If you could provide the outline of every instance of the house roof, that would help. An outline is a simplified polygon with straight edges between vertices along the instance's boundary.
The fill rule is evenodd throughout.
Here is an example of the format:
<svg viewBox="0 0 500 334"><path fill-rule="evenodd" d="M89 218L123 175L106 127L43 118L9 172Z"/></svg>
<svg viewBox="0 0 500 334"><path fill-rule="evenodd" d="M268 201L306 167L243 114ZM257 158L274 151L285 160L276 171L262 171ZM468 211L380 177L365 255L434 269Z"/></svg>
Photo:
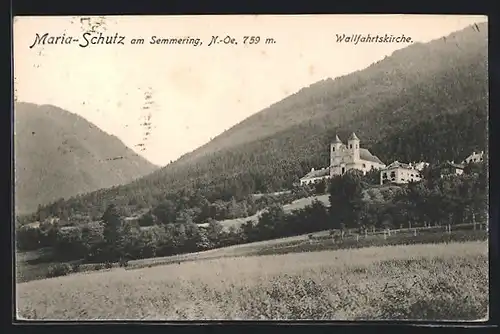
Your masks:
<svg viewBox="0 0 500 334"><path fill-rule="evenodd" d="M474 152L467 157L462 163L466 162L469 159L478 158L482 158L484 154L484 151L480 151L482 152Z"/></svg>
<svg viewBox="0 0 500 334"><path fill-rule="evenodd" d="M444 167L451 167L455 168L464 169L464 166L465 165L456 163L452 162L448 162L450 161L446 162L441 166Z"/></svg>
<svg viewBox="0 0 500 334"><path fill-rule="evenodd" d="M324 169L314 170L310 171L310 172L300 179L302 180L304 179L308 179L322 177L326 176L330 174L330 172L329 168L322 168Z"/></svg>
<svg viewBox="0 0 500 334"><path fill-rule="evenodd" d="M381 164L385 164L377 157L378 156L372 155L370 151L366 149L360 148L360 159L369 161Z"/></svg>
<svg viewBox="0 0 500 334"><path fill-rule="evenodd" d="M339 139L338 135L336 135L334 141L331 143L341 143L343 142Z"/></svg>
<svg viewBox="0 0 500 334"><path fill-rule="evenodd" d="M414 163L413 165L417 170L422 171L425 167L429 166L429 163L425 162L416 162L418 163Z"/></svg>
<svg viewBox="0 0 500 334"><path fill-rule="evenodd" d="M388 169L397 168L412 169L416 169L415 167L410 165L411 164L403 163L402 163L398 161L394 161L386 168Z"/></svg>

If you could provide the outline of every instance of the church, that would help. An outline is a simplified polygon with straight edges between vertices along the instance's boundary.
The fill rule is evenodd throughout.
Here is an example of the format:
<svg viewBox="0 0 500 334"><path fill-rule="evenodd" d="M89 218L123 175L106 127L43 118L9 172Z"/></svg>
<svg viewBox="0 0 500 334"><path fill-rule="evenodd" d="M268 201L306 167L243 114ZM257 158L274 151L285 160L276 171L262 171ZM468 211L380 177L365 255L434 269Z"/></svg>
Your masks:
<svg viewBox="0 0 500 334"><path fill-rule="evenodd" d="M372 169L379 169L387 167L377 156L372 155L370 151L360 147L360 140L353 132L348 139L346 145L344 145L337 135L330 146L330 177L343 174L349 170L354 169L360 170L365 174Z"/></svg>
<svg viewBox="0 0 500 334"><path fill-rule="evenodd" d="M387 166L376 156L372 155L370 151L360 147L360 141L354 132L348 139L347 144L343 144L337 135L334 140L330 145L330 167L317 170L311 169L313 170L299 180L301 185L313 183L323 179L327 179L337 175L344 175L348 170L355 169L362 171L365 174L372 169L381 169Z"/></svg>

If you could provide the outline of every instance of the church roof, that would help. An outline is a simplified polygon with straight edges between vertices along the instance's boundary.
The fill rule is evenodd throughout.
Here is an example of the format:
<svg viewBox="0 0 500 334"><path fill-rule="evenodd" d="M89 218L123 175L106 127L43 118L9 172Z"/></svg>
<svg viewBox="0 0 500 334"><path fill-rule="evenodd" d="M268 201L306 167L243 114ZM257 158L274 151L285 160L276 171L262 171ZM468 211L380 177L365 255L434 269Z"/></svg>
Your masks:
<svg viewBox="0 0 500 334"><path fill-rule="evenodd" d="M359 140L359 139L354 132L353 132L348 139L349 140Z"/></svg>
<svg viewBox="0 0 500 334"><path fill-rule="evenodd" d="M376 156L371 154L371 153L369 150L362 148L359 149L360 155L360 159L377 163L381 164L385 164Z"/></svg>
<svg viewBox="0 0 500 334"><path fill-rule="evenodd" d="M339 138L337 134L333 142L334 143L342 143L342 142Z"/></svg>

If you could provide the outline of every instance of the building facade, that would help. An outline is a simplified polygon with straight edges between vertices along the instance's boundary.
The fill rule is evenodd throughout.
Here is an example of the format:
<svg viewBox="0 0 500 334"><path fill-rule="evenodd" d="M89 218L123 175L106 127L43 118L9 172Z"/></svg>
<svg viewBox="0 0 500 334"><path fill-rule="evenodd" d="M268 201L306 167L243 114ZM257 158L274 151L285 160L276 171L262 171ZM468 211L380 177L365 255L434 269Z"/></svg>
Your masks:
<svg viewBox="0 0 500 334"><path fill-rule="evenodd" d="M421 180L422 176L420 170L416 166L412 164L408 164L395 161L385 168L381 170L380 177L380 184L392 183L397 184L403 184L411 182L417 182Z"/></svg>
<svg viewBox="0 0 500 334"><path fill-rule="evenodd" d="M385 168L385 164L377 157L371 154L369 150L360 147L360 140L353 132L346 143L344 145L337 135L334 140L330 145L330 165L329 167L316 170L313 168L310 172L300 179L300 185L312 184L332 177L338 175L343 175L348 171L354 169L360 170L364 174L373 169L380 169Z"/></svg>
<svg viewBox="0 0 500 334"><path fill-rule="evenodd" d="M462 162L463 164L474 163L482 162L484 158L484 151L480 151L482 152L474 152L470 155Z"/></svg>
<svg viewBox="0 0 500 334"><path fill-rule="evenodd" d="M422 162L418 162L411 164L410 162L410 166L411 165L416 169L420 171L424 171L422 170L430 165L428 162L426 162L420 161Z"/></svg>
<svg viewBox="0 0 500 334"><path fill-rule="evenodd" d="M319 170L315 170L313 167L310 172L300 179L300 185L302 185L313 184L322 180L325 180L330 178L330 173L329 168L323 168Z"/></svg>
<svg viewBox="0 0 500 334"><path fill-rule="evenodd" d="M371 154L370 150L360 148L360 140L353 132L348 139L347 144L344 145L337 135L335 139L330 146L330 177L337 175L344 175L348 170L355 169L362 171L365 174L372 169L378 169L385 168L385 164L377 157Z"/></svg>

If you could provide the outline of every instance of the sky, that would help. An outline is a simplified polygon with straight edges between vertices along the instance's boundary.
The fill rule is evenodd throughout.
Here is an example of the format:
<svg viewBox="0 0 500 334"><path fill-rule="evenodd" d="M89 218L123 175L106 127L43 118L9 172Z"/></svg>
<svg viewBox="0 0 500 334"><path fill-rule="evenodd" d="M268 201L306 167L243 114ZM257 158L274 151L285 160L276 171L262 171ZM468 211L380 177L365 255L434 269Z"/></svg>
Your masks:
<svg viewBox="0 0 500 334"><path fill-rule="evenodd" d="M411 37L412 42L427 42L488 19L482 16L436 15L294 15L287 16L257 15L235 16L174 16L50 17L14 17L13 39L14 43L14 82L17 101L41 104L52 104L83 117L108 133L118 137L129 147L156 165L164 165L195 149L255 113L311 84L324 79L338 77L367 67L411 43L346 43L337 41L337 35L389 35ZM90 31L108 36L124 36L123 44L78 46L86 43L83 34ZM46 33L50 36L71 36L79 41L69 44L38 44L31 48L37 34L41 36ZM162 38L200 38L202 45L149 44L153 35ZM212 36L233 39L238 44L217 44L209 46ZM144 38L144 44L130 44L133 38ZM259 44L250 44L251 36L260 36ZM265 43L266 38L273 38L275 43ZM151 123L148 130L144 123Z"/></svg>

